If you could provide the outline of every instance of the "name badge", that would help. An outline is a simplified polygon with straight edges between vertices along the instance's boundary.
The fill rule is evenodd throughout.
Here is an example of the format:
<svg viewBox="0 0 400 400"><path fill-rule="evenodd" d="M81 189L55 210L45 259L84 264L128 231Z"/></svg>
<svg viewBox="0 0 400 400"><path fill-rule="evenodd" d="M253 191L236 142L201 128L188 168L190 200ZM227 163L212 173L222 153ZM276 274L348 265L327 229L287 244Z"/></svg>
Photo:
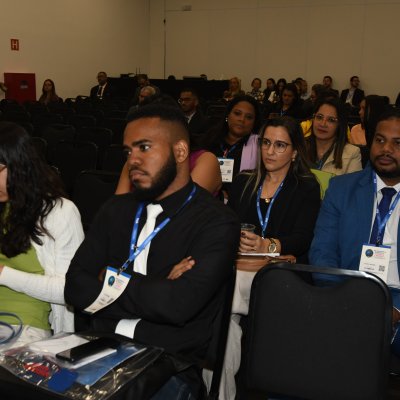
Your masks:
<svg viewBox="0 0 400 400"><path fill-rule="evenodd" d="M233 178L234 159L224 158L218 158L222 178L222 182L232 182Z"/></svg>
<svg viewBox="0 0 400 400"><path fill-rule="evenodd" d="M131 276L123 271L118 275L118 270L112 267L107 267L102 289L100 293L94 302L83 311L92 314L102 309L117 300L119 296L123 293L127 286L130 280Z"/></svg>
<svg viewBox="0 0 400 400"><path fill-rule="evenodd" d="M374 274L387 283L388 272L390 257L390 253L391 249L390 246L375 246L368 244L364 244L362 248L362 252L360 261L359 270L364 272L368 272Z"/></svg>

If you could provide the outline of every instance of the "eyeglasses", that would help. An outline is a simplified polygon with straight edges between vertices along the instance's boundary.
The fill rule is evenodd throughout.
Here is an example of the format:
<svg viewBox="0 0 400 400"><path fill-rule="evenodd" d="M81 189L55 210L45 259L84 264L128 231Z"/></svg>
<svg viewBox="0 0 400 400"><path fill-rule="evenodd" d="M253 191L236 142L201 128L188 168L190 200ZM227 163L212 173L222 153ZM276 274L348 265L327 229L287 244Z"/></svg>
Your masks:
<svg viewBox="0 0 400 400"><path fill-rule="evenodd" d="M277 140L279 141L272 142L268 139L264 138L259 138L259 143L262 148L264 148L269 149L272 144L273 147L275 152L278 153L284 153L289 145L290 147L291 145L292 144L282 141Z"/></svg>
<svg viewBox="0 0 400 400"><path fill-rule="evenodd" d="M314 116L314 120L321 122L325 120L326 118L327 123L332 125L337 123L338 122L338 118L332 117L330 116L326 117L322 114L315 114Z"/></svg>

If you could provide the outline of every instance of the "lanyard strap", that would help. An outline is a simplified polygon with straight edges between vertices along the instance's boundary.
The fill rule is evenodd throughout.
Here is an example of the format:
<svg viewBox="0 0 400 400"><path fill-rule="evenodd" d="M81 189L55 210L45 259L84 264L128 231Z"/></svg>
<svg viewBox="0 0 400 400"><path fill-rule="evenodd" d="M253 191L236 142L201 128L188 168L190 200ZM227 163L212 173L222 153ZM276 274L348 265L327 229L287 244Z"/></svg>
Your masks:
<svg viewBox="0 0 400 400"><path fill-rule="evenodd" d="M376 201L376 211L377 231L377 243L382 243L383 241L384 232L388 221L394 210L395 209L400 198L400 192L397 192L396 196L389 209L387 214L386 215L382 221L378 205L378 201ZM373 179L374 185L375 197L377 200L377 181L376 174L377 173L373 172Z"/></svg>
<svg viewBox="0 0 400 400"><path fill-rule="evenodd" d="M136 244L138 237L138 227L141 215L144 209L145 203L140 203L137 211L135 217L134 224L131 237L130 252L130 256L119 269L118 273L120 273L128 268L128 267L155 237L171 220L175 216L191 201L197 189L194 184L192 191L183 203L175 213L172 217L168 217L159 224L144 240L138 248Z"/></svg>
<svg viewBox="0 0 400 400"><path fill-rule="evenodd" d="M281 183L274 194L272 198L268 208L264 219L263 219L261 211L260 203L261 195L263 184L261 184L258 190L257 195L257 210L259 221L262 231L262 237L264 240L265 236L266 228L267 228L269 220L272 207L275 200L277 196L281 190L283 186L284 181L281 182Z"/></svg>
<svg viewBox="0 0 400 400"><path fill-rule="evenodd" d="M236 143L228 149L226 146L225 148L221 142L220 146L221 150L223 153L223 158L227 158L230 153L238 146L238 142Z"/></svg>
<svg viewBox="0 0 400 400"><path fill-rule="evenodd" d="M12 313L4 312L0 312L0 317L8 316L9 317L15 318L17 323L17 327L15 328L10 324L4 321L0 321L0 325L5 327L9 329L10 330L10 334L9 335L4 337L0 337L0 344L2 344L7 343L16 338L20 335L23 327L23 323L21 319L16 314Z"/></svg>

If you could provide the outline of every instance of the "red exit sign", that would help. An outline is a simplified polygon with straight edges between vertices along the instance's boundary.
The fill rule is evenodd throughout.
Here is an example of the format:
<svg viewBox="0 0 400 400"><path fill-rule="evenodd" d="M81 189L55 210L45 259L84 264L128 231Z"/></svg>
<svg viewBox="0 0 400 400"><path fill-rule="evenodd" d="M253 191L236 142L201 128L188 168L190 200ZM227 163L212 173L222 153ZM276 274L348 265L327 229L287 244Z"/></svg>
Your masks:
<svg viewBox="0 0 400 400"><path fill-rule="evenodd" d="M19 51L19 40L17 39L10 39L11 45L11 50L15 51Z"/></svg>

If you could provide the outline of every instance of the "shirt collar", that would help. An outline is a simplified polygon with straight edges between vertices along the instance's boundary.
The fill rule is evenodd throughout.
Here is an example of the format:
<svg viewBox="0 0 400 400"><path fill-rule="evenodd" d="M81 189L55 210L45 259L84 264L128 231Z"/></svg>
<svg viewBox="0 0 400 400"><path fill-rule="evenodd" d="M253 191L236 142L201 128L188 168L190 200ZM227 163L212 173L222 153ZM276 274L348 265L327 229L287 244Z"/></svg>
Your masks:
<svg viewBox="0 0 400 400"><path fill-rule="evenodd" d="M378 193L382 188L388 187L379 176L380 175L376 174L377 180L377 189ZM399 183L395 185L393 187L398 193L400 190L400 183Z"/></svg>
<svg viewBox="0 0 400 400"><path fill-rule="evenodd" d="M184 187L159 201L151 202L154 204L160 204L163 209L163 213L170 217L174 215L182 205L188 197L192 190L194 184L191 179Z"/></svg>
<svg viewBox="0 0 400 400"><path fill-rule="evenodd" d="M196 110L194 111L189 115L184 116L187 118L189 124L192 118L196 113Z"/></svg>

